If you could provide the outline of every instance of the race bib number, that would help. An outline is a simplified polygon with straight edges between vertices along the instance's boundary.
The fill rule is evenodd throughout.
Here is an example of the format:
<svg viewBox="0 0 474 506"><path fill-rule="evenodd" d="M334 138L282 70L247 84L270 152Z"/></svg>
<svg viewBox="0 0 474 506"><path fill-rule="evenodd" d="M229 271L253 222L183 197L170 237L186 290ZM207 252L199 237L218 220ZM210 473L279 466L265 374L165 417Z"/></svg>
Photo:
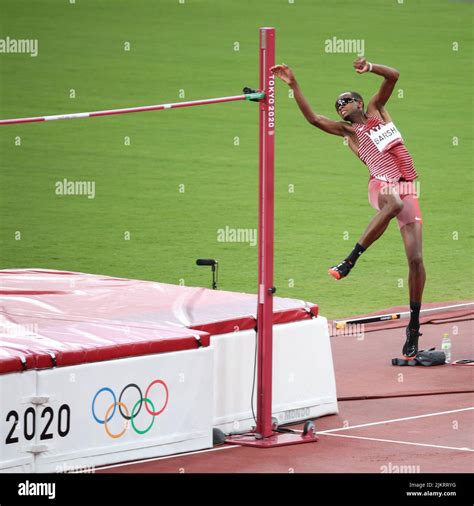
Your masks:
<svg viewBox="0 0 474 506"><path fill-rule="evenodd" d="M374 144L381 153L388 151L392 147L403 143L403 139L400 133L392 121L384 125L380 125L375 128L373 128L367 133Z"/></svg>

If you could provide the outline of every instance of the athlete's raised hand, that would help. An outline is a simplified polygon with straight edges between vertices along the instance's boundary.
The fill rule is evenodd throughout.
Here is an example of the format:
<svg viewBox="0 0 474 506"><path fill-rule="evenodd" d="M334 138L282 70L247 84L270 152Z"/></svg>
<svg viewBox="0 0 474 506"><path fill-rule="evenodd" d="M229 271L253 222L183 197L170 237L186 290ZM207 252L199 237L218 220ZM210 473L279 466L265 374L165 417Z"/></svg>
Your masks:
<svg viewBox="0 0 474 506"><path fill-rule="evenodd" d="M364 73L369 71L369 64L366 59L365 57L358 57L353 63L353 65L357 73Z"/></svg>
<svg viewBox="0 0 474 506"><path fill-rule="evenodd" d="M276 65L270 68L271 72L278 77L283 81L289 85L293 85L296 81L295 76L292 70L286 64L282 64L280 65Z"/></svg>

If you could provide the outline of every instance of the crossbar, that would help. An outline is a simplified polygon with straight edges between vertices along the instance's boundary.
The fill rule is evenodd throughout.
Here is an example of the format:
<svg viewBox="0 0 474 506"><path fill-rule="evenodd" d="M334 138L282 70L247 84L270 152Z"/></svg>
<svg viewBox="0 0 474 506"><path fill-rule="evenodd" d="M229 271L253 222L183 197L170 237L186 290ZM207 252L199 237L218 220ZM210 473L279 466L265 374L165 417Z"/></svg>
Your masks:
<svg viewBox="0 0 474 506"><path fill-rule="evenodd" d="M126 108L88 112L33 117L19 118L0 120L0 125L4 125L41 122L58 120L62 120L86 118L104 116L124 114L153 111L168 109L190 107L194 106L245 100L257 100L265 98L265 92L257 92L241 95L224 97L182 102Z"/></svg>

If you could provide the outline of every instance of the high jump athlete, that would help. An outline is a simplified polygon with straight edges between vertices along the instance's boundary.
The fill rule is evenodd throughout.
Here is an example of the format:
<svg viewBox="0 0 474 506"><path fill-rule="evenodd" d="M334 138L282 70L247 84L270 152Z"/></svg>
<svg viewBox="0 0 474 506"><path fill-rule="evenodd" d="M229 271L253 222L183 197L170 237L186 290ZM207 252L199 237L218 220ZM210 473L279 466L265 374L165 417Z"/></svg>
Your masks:
<svg viewBox="0 0 474 506"><path fill-rule="evenodd" d="M344 137L348 140L348 146L361 161L367 165L369 172L368 197L371 205L377 212L356 244L353 250L343 261L329 269L328 273L337 280L344 278L351 272L361 254L384 233L392 219L396 217L405 248L409 270L410 321L406 329L406 340L402 352L405 358L413 358L418 352L418 340L421 335L419 319L423 291L426 278L422 254L422 219L414 181L417 177L412 158L405 146L402 138L385 107L392 93L400 72L387 66L369 63L365 58L359 58L353 62L355 71L360 74L371 72L384 78L379 90L370 100L365 111L363 99L360 94L350 91L342 93L338 96L335 106L337 112L343 121L335 121L314 112L302 93L292 70L285 64L272 66L272 72L293 89L295 99L303 115L309 123L327 133Z"/></svg>

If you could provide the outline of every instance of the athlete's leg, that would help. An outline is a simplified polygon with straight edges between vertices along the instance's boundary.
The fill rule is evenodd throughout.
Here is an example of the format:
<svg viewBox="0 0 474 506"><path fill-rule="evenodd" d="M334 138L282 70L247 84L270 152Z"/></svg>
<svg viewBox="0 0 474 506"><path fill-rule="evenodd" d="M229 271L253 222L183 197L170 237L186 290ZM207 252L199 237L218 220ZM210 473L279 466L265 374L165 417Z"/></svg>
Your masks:
<svg viewBox="0 0 474 506"><path fill-rule="evenodd" d="M408 357L413 357L418 351L418 339L420 335L419 330L420 326L419 321L419 315L421 307L423 291L426 278L422 252L422 227L421 223L407 223L400 230L404 243L409 269L409 290L411 317L408 325L406 329L406 335L407 339L403 349L403 354Z"/></svg>
<svg viewBox="0 0 474 506"><path fill-rule="evenodd" d="M378 208L380 209L371 221L364 232L353 250L347 258L336 266L331 267L327 272L336 279L340 279L347 276L355 264L359 256L385 232L391 220L401 212L403 208L403 203L398 193L391 188L389 191L381 191L378 195Z"/></svg>
<svg viewBox="0 0 474 506"><path fill-rule="evenodd" d="M409 269L409 290L410 300L421 303L426 276L423 260L422 249L422 225L419 223L409 223L400 230L404 243Z"/></svg>
<svg viewBox="0 0 474 506"><path fill-rule="evenodd" d="M382 191L379 195L378 199L380 211L375 215L358 241L359 244L366 249L384 233L392 219L398 215L403 210L403 202L397 192L392 192L388 194L383 194Z"/></svg>

